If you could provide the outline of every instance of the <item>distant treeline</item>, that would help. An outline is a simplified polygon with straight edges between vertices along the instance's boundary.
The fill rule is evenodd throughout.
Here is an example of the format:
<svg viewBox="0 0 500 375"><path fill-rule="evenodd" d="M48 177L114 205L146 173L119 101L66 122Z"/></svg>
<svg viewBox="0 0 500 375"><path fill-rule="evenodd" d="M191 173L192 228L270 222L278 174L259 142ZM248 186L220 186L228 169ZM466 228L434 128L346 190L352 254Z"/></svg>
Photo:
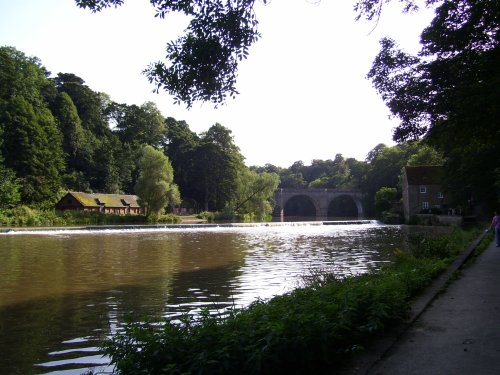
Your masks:
<svg viewBox="0 0 500 375"><path fill-rule="evenodd" d="M143 145L149 145L163 152L171 162L174 173L174 182L178 185L184 206L206 211L224 212L229 216L237 214L249 215L251 219L261 219L272 213L272 194L277 187L290 188L336 188L359 189L367 193L367 211L373 213L373 196L382 187L398 188L401 168L406 165L443 164L442 156L424 143L406 143L391 147L381 144L374 146L363 162L337 154L331 160L312 160L309 166L298 160L286 169L272 165L247 167L229 129L217 123L201 134L193 133L186 122L163 116L153 102L147 102L140 106L116 103L106 94L93 91L82 78L70 73L62 73L52 76L36 57L30 57L12 47L0 47L0 208L11 208L21 204L50 209L65 191L75 191L134 194L139 172L138 163Z"/></svg>

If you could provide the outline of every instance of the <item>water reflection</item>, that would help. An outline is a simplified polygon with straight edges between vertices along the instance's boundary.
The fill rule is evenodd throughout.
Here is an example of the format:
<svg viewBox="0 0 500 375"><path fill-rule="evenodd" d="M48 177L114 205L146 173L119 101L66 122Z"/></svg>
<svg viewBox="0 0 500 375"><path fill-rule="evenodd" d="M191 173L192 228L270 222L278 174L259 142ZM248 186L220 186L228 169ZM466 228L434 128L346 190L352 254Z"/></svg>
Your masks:
<svg viewBox="0 0 500 375"><path fill-rule="evenodd" d="M72 232L0 235L0 354L0 374L56 373L61 374L79 374L89 367L101 368L107 363L96 350L99 339L118 330L126 315L140 320L146 316L165 317L188 313L197 314L203 306L220 313L229 307L245 305L257 298L266 298L288 291L297 286L302 276L312 270L336 267L352 274L363 272L388 260L393 249L404 245L406 233L401 227L374 225L263 227L252 228L110 232Z"/></svg>

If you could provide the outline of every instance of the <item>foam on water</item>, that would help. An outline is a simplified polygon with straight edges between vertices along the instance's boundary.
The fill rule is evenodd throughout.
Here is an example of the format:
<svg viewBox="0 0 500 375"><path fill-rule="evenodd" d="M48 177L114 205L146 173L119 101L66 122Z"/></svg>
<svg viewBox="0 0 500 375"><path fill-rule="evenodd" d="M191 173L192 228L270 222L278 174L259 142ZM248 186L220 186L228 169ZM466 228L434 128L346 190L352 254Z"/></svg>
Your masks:
<svg viewBox="0 0 500 375"><path fill-rule="evenodd" d="M340 227L356 225L381 225L375 220L344 220L342 221L316 221L294 222L277 222L255 223L238 223L216 224L182 224L160 225L127 225L105 226L72 227L62 228L18 228L0 229L0 235L55 235L78 234L110 234L125 233L129 232L134 233L161 232L194 231L201 231L241 230L248 228L265 228L267 229L275 227L301 227L330 225L334 225Z"/></svg>

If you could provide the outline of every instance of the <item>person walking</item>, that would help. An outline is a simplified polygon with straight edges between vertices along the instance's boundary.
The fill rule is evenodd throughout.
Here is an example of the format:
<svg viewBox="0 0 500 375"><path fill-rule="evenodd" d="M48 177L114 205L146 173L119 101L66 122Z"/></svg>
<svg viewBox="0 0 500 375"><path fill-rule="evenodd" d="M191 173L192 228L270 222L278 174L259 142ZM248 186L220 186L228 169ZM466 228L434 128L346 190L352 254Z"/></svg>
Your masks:
<svg viewBox="0 0 500 375"><path fill-rule="evenodd" d="M496 247L500 247L500 215L498 211L495 211L494 215L490 228L491 229L493 228L495 232L495 235Z"/></svg>

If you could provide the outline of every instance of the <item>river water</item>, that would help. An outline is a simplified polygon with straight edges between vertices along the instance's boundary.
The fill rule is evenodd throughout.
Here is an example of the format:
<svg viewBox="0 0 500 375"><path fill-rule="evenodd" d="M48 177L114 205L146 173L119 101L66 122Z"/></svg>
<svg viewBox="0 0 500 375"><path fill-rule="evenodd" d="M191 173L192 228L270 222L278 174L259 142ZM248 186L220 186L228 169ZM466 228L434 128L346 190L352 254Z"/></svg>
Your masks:
<svg viewBox="0 0 500 375"><path fill-rule="evenodd" d="M110 371L107 361L98 351L99 340L117 331L126 317L137 320L147 317L175 317L181 314L197 314L201 308L208 308L216 314L234 306L245 306L257 298L265 299L298 287L305 276L323 269L345 274L358 274L389 261L394 248L405 248L409 227L380 225L374 221L358 225L316 225L304 223L295 225L222 228L111 230L71 230L0 233L0 374L82 374L89 368L95 371Z"/></svg>

